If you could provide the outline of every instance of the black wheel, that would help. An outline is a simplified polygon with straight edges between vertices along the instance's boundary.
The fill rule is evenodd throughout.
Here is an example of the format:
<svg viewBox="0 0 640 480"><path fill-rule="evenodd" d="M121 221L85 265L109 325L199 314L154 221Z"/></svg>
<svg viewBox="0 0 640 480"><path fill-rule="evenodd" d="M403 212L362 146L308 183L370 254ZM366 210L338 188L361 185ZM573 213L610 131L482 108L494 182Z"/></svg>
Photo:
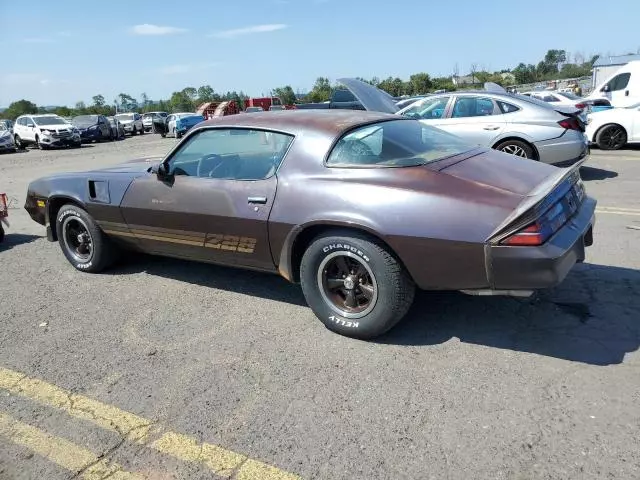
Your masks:
<svg viewBox="0 0 640 480"><path fill-rule="evenodd" d="M507 140L494 147L497 150L520 157L530 159L534 159L534 152L532 147L528 144L522 141L516 140Z"/></svg>
<svg viewBox="0 0 640 480"><path fill-rule="evenodd" d="M5 235L4 229L1 223L0 224L0 243L2 243L4 239Z"/></svg>
<svg viewBox="0 0 640 480"><path fill-rule="evenodd" d="M73 144L73 148L81 148L82 146L82 142L80 141L81 142L76 142Z"/></svg>
<svg viewBox="0 0 640 480"><path fill-rule="evenodd" d="M175 136L178 140L179 139L183 136L183 134L179 132L175 132Z"/></svg>
<svg viewBox="0 0 640 480"><path fill-rule="evenodd" d="M140 129L140 135L144 135L145 134L145 130L144 127Z"/></svg>
<svg viewBox="0 0 640 480"><path fill-rule="evenodd" d="M62 250L68 261L78 270L91 273L100 272L113 263L117 257L117 249L106 236L88 213L84 209L72 204L67 204L60 209L56 218L56 227L58 239Z"/></svg>
<svg viewBox="0 0 640 480"><path fill-rule="evenodd" d="M315 314L329 329L346 336L361 338L373 338L386 332L404 317L413 302L415 287L413 281L398 260L382 246L366 236L350 231L333 231L319 237L312 242L303 255L300 273L301 286L307 302Z"/></svg>
<svg viewBox="0 0 640 480"><path fill-rule="evenodd" d="M601 150L618 150L625 146L627 142L627 131L620 125L613 124L611 125L606 125L599 130L596 136L596 143Z"/></svg>
<svg viewBox="0 0 640 480"><path fill-rule="evenodd" d="M166 134L165 133L161 133L161 137L164 138L166 137Z"/></svg>
<svg viewBox="0 0 640 480"><path fill-rule="evenodd" d="M37 134L35 137L35 144L38 149L43 149L42 146L39 141L39 137Z"/></svg>
<svg viewBox="0 0 640 480"><path fill-rule="evenodd" d="M22 150L26 147L25 146L22 141L20 137L16 134L14 137L14 142L16 146L17 149Z"/></svg>

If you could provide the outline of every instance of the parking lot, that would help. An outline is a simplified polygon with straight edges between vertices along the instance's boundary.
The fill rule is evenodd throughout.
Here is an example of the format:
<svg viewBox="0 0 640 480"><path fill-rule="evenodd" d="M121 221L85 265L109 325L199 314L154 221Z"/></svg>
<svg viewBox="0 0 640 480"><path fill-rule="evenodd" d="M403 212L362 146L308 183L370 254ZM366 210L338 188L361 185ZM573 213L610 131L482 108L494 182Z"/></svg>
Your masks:
<svg viewBox="0 0 640 480"><path fill-rule="evenodd" d="M306 306L300 288L276 276L162 258L136 256L104 274L88 275L76 271L23 208L27 184L33 179L56 172L83 170L166 153L176 140L145 135L68 150L33 150L0 156L0 188L13 200L6 240L0 247L0 438L0 479L118 478L179 479L302 479L637 478L640 466L640 148L609 152L595 150L582 173L589 194L599 200L593 247L588 247L586 264L578 265L561 286L528 299L472 297L457 293L420 292L407 318L383 338L368 342L345 338L326 330Z"/></svg>

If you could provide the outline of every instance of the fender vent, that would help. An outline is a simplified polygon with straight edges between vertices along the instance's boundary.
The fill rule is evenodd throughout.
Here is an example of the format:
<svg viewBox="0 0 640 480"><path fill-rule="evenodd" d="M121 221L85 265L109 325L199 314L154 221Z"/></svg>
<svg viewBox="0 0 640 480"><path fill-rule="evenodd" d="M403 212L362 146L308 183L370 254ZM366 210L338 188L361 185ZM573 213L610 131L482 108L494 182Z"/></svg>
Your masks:
<svg viewBox="0 0 640 480"><path fill-rule="evenodd" d="M88 184L89 190L89 197L92 201L102 203L110 203L110 198L108 185L108 181L103 181L89 180Z"/></svg>

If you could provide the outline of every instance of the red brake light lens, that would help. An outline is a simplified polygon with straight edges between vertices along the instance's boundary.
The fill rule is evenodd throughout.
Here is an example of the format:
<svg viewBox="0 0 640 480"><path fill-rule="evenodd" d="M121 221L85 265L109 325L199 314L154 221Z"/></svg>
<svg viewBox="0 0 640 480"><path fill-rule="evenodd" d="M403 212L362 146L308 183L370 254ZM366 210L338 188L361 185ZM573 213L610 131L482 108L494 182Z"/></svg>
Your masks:
<svg viewBox="0 0 640 480"><path fill-rule="evenodd" d="M537 222L508 237L501 242L501 244L511 246L538 246L543 244L546 239L544 234L540 226Z"/></svg>
<svg viewBox="0 0 640 480"><path fill-rule="evenodd" d="M575 130L582 131L579 121L574 117L571 118L562 120L558 122L559 125L564 128L570 130Z"/></svg>

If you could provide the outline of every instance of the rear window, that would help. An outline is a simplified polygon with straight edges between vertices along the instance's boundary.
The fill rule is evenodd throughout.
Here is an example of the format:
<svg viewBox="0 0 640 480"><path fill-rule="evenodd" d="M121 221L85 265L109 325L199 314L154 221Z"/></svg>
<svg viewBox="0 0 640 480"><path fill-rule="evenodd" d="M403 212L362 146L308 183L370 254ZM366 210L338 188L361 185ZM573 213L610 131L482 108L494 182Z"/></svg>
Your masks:
<svg viewBox="0 0 640 480"><path fill-rule="evenodd" d="M327 159L327 165L335 167L358 167L363 168L415 166L429 163L468 151L476 147L468 144L460 138L437 128L426 125L418 121L408 120L392 120L363 126L349 132L338 141Z"/></svg>
<svg viewBox="0 0 640 480"><path fill-rule="evenodd" d="M519 107L509 103L501 101L497 101L498 105L500 109L503 114L511 113L519 110Z"/></svg>

